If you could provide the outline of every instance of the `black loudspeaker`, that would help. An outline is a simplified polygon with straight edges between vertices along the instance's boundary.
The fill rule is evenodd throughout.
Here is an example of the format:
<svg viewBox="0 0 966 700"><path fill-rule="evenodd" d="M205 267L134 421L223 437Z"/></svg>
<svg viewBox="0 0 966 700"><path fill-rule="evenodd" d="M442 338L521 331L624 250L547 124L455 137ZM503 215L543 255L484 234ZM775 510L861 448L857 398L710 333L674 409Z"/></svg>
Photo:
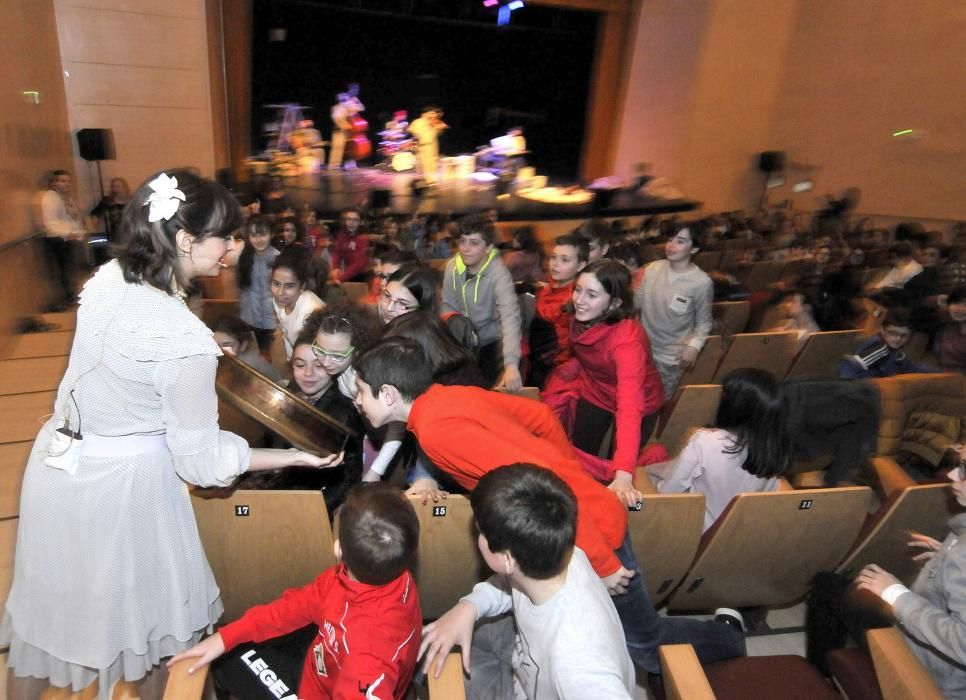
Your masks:
<svg viewBox="0 0 966 700"><path fill-rule="evenodd" d="M87 161L113 160L115 156L113 136L111 129L90 129L82 129L77 132L77 138L80 156Z"/></svg>
<svg viewBox="0 0 966 700"><path fill-rule="evenodd" d="M768 151L759 153L758 162L758 166L759 170L765 173L771 173L783 170L785 163L785 152L781 151Z"/></svg>
<svg viewBox="0 0 966 700"><path fill-rule="evenodd" d="M391 203L391 190L375 189L370 194L370 198L369 207L375 209L380 209L389 208Z"/></svg>

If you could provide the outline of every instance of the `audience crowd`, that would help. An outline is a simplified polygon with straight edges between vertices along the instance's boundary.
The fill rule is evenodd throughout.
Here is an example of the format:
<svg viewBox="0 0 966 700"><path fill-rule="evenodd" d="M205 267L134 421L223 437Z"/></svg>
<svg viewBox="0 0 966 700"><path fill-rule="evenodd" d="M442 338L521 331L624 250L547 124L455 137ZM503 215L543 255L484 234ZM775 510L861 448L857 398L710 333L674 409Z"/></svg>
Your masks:
<svg viewBox="0 0 966 700"><path fill-rule="evenodd" d="M822 392L845 396L863 380L907 373L966 372L966 230L961 224L945 235L908 222L886 230L838 205L808 215L780 210L718 213L698 219L651 215L638 224L592 219L549 241L532 226L500 225L494 209L469 215L407 215L347 208L331 223L309 208L297 213L279 180L258 200L243 201L235 280L239 312L218 318L211 329L223 350L355 431L335 465L266 451L238 481L246 488L322 489L330 515L341 509L336 552L343 562L308 586L252 611L191 648L170 649L199 666L217 659L216 676L223 687L248 694L251 655L289 654L273 677L305 697L402 697L420 656L437 675L447 651L459 644L475 697L553 698L633 695L634 667L659 674L658 645L690 642L704 664L745 654L740 613L721 608L709 622L657 615L644 583L648 572L631 549L626 510L640 508L643 494L633 475L642 465L659 493L695 492L706 496L705 530L711 528L735 494L784 489L792 460L803 456L797 439L820 392L751 367L725 375L715 422L692 433L678 455L648 443L660 416L714 334L729 342L737 331L795 332L799 351L819 332L858 329L867 333L850 354L836 359L840 379ZM384 480L407 487L410 494L438 501L451 493L469 493L479 530L479 549L494 575L419 634L418 598L409 573L419 528L410 506L386 485L356 485ZM859 583L893 605L940 684L953 689L966 685L966 652L946 637L966 635L957 600L936 589L897 589L885 572L865 570ZM45 201L50 253L58 261L65 300L75 296L65 257L80 216L69 195L69 174L55 177ZM121 182L95 211L109 221L122 270L137 250L133 221L148 202ZM833 483L863 483L870 478L856 435L842 432L850 463L830 469ZM716 314L716 302L748 301L746 327L729 329ZM936 555L931 569L956 561L954 540L921 545ZM187 223L164 234L193 254L206 239L186 237ZM485 662L476 637L490 635L488 647L514 647L517 653ZM269 640L307 626L315 632L294 646L272 647ZM250 447L287 449L289 444L267 432ZM508 613L517 620L508 630L477 623ZM534 386L542 402L515 395ZM751 283L756 274L775 271L765 284ZM830 445L841 426L825 425Z"/></svg>

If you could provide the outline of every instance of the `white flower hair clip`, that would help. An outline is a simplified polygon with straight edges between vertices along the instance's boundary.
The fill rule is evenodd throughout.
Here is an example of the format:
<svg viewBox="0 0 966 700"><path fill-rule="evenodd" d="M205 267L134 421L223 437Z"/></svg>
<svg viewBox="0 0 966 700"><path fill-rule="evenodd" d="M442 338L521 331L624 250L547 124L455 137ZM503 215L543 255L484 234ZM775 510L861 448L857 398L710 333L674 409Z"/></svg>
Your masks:
<svg viewBox="0 0 966 700"><path fill-rule="evenodd" d="M185 193L177 188L178 183L175 177L162 173L148 184L153 192L144 204L149 205L148 221L152 223L162 220L168 221L178 210L181 201L186 201Z"/></svg>

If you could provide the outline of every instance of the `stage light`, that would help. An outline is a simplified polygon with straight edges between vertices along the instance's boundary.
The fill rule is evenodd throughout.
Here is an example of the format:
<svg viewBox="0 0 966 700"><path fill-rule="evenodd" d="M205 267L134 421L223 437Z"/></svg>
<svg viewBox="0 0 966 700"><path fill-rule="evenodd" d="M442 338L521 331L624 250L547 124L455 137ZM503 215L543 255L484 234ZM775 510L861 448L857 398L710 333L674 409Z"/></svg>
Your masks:
<svg viewBox="0 0 966 700"><path fill-rule="evenodd" d="M511 12L515 10L520 9L524 6L523 0L513 0L507 4L507 6Z"/></svg>
<svg viewBox="0 0 966 700"><path fill-rule="evenodd" d="M483 6L489 8L495 6L499 3L499 0L483 0Z"/></svg>
<svg viewBox="0 0 966 700"><path fill-rule="evenodd" d="M511 11L508 6L505 5L500 7L498 11L497 26L504 26L508 24L510 20Z"/></svg>
<svg viewBox="0 0 966 700"><path fill-rule="evenodd" d="M913 133L913 129L907 129L903 130L897 131L892 134L893 137L898 137L906 135L910 135Z"/></svg>

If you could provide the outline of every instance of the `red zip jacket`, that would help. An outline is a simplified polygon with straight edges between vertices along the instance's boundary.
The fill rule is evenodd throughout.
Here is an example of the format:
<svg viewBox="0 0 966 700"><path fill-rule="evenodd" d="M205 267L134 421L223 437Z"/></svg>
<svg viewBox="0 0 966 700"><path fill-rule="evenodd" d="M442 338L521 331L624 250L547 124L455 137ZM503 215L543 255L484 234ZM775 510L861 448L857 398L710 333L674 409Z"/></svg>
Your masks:
<svg viewBox="0 0 966 700"><path fill-rule="evenodd" d="M336 235L333 243L330 248L330 262L332 270L341 270L340 281L351 281L367 272L368 266L368 249L369 241L365 234L360 231L352 238L345 229L340 229Z"/></svg>
<svg viewBox="0 0 966 700"><path fill-rule="evenodd" d="M547 406L534 400L472 387L433 385L413 402L407 426L431 461L470 492L481 477L497 467L519 463L529 463L551 469L574 491L578 504L576 543L587 555L599 577L613 574L621 565L614 552L622 543L627 529L627 512L613 493L596 481L582 469L561 425Z"/></svg>
<svg viewBox="0 0 966 700"><path fill-rule="evenodd" d="M306 657L297 694L299 700L348 700L399 699L404 697L416 665L422 622L415 582L408 571L390 583L379 586L350 581L343 564L324 571L314 582L300 588L290 589L272 603L251 608L238 620L219 629L227 651L242 643L262 641L286 634L312 623L319 626L318 634Z"/></svg>
<svg viewBox="0 0 966 700"><path fill-rule="evenodd" d="M574 282L558 287L553 287L552 284L541 288L536 294L535 305L536 316L552 326L556 336L556 347L552 355L540 358L551 365L558 365L570 358L570 323L572 315L564 311L564 305L571 300L574 286Z"/></svg>
<svg viewBox="0 0 966 700"><path fill-rule="evenodd" d="M663 403L663 391L660 377L652 357L648 338L638 319L626 319L614 324L599 323L581 332L575 320L572 325L571 344L572 359L557 368L549 378L541 396L564 423L570 423L578 397L615 415L616 438L613 467L633 474L640 449L642 419L658 411Z"/></svg>

